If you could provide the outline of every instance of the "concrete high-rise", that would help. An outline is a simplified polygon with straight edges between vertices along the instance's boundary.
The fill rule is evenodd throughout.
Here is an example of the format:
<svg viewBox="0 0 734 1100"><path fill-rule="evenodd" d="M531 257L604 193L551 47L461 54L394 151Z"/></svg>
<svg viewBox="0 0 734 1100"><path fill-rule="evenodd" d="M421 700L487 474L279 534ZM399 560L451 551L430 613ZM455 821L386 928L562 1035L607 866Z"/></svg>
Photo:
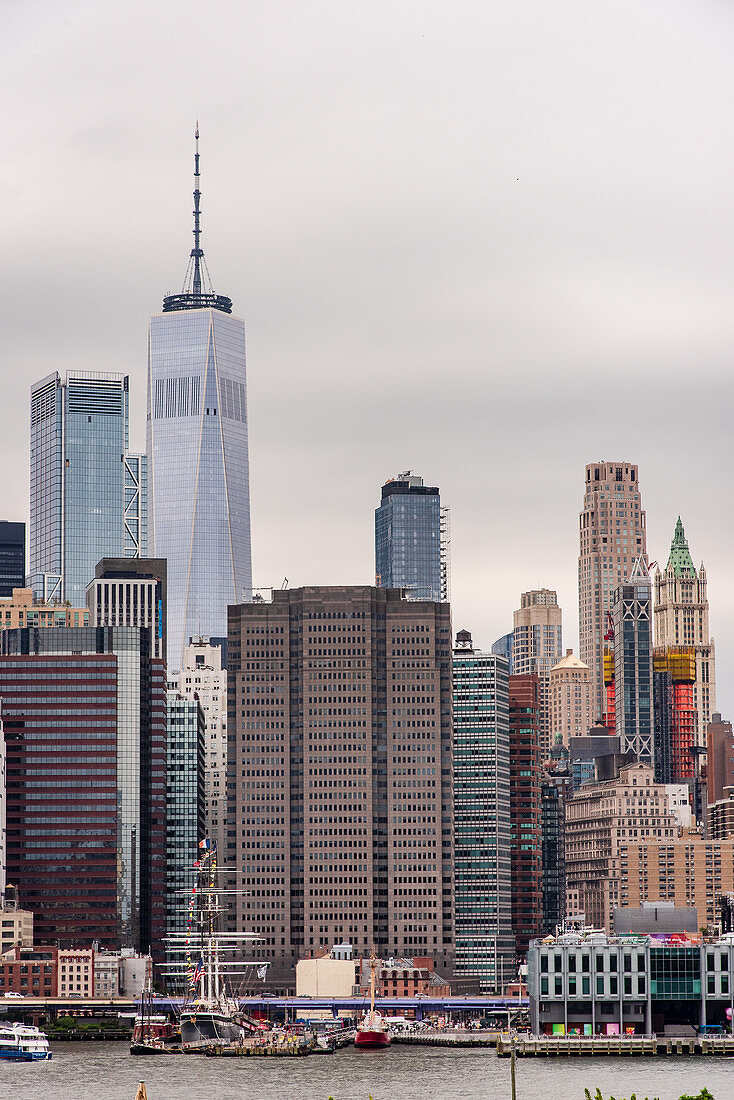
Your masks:
<svg viewBox="0 0 734 1100"><path fill-rule="evenodd" d="M229 820L237 826L227 850L245 894L237 898L236 925L260 936L253 953L271 961L270 979L288 981L297 958L344 939L365 955L373 945L382 956L433 956L440 971L453 972L454 944L452 730L450 606L444 603L407 600L397 590L346 586L273 591L272 602L259 600L229 608Z"/></svg>
<svg viewBox="0 0 734 1100"><path fill-rule="evenodd" d="M0 691L3 703L8 779L8 877L17 887L19 905L34 912L36 942L87 946L150 948L160 958L165 925L166 825L166 731L164 662L151 656L148 631L131 627L54 627L39 629L26 627L1 632Z"/></svg>
<svg viewBox="0 0 734 1100"><path fill-rule="evenodd" d="M637 466L626 462L600 462L587 465L585 471L585 494L580 519L580 551L578 569L579 599L579 656L592 672L592 705L595 721L606 712L603 664L605 636L608 632L608 617L616 588L627 581L638 557L647 555L645 513L642 509Z"/></svg>
<svg viewBox="0 0 734 1100"><path fill-rule="evenodd" d="M611 615L614 641L614 670L616 733L620 738L620 753L633 752L638 761L653 764L655 751L654 736L653 652L652 623L652 593L650 579L644 559L640 558L634 567L627 582L619 585L615 592Z"/></svg>
<svg viewBox="0 0 734 1100"><path fill-rule="evenodd" d="M557 602L557 592L547 589L527 591L521 594L520 607L513 615L511 675L537 675L539 680L538 748L543 760L549 757L552 741L548 690L550 670L564 655L562 636L562 611Z"/></svg>
<svg viewBox="0 0 734 1100"><path fill-rule="evenodd" d="M194 183L194 244L182 293L165 296L162 313L150 318L148 343L147 448L150 484L149 509L149 553L168 560L168 664L178 668L184 647L193 635L227 636L227 606L248 597L251 587L250 505L244 321L231 315L232 300L211 290L200 242L200 208L198 134L197 130Z"/></svg>
<svg viewBox="0 0 734 1100"><path fill-rule="evenodd" d="M441 506L439 488L424 485L422 478L407 471L388 481L382 487L380 506L375 511L375 570L377 587L406 589L407 598L447 602L450 598L450 529L448 508Z"/></svg>
<svg viewBox="0 0 734 1100"><path fill-rule="evenodd" d="M223 651L221 645L211 643L208 638L194 638L184 649L182 669L169 674L169 687L188 699L200 701L205 721L205 835L216 842L220 855L226 854L227 788L226 778L227 760L227 670L223 666Z"/></svg>
<svg viewBox="0 0 734 1100"><path fill-rule="evenodd" d="M139 558L135 560L104 558L96 566L94 578L87 587L86 595L91 626L122 626L145 627L149 635L150 651L153 657L166 659L167 562L163 559Z"/></svg>
<svg viewBox="0 0 734 1100"><path fill-rule="evenodd" d="M464 630L457 632L453 658L455 872L456 975L476 980L482 993L502 992L508 980L514 976L515 941L512 924L509 688L507 659L475 649L470 632Z"/></svg>
<svg viewBox="0 0 734 1100"><path fill-rule="evenodd" d="M129 388L127 375L72 372L63 381L57 372L31 386L30 509L30 581L36 597L49 602L69 601L75 607L83 606L86 587L93 577L96 564L103 557L140 557L146 554L146 456L129 453Z"/></svg>
<svg viewBox="0 0 734 1100"><path fill-rule="evenodd" d="M654 631L656 647L695 646L696 676L693 686L693 700L697 715L696 744L705 748L707 727L716 708L715 643L709 632L709 609L706 572L703 562L697 572L691 557L682 522L678 516L667 564L664 573L657 567L654 577L655 604L654 611Z"/></svg>

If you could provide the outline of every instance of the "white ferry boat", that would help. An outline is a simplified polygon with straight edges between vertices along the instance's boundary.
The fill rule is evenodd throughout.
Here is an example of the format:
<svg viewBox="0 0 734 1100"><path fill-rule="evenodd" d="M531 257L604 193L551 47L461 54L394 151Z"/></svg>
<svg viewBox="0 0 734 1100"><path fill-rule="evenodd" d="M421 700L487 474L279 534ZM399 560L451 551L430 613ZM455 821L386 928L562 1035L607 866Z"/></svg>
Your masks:
<svg viewBox="0 0 734 1100"><path fill-rule="evenodd" d="M36 1027L18 1023L0 1025L0 1059L33 1061L38 1060L49 1060L52 1056L47 1037Z"/></svg>

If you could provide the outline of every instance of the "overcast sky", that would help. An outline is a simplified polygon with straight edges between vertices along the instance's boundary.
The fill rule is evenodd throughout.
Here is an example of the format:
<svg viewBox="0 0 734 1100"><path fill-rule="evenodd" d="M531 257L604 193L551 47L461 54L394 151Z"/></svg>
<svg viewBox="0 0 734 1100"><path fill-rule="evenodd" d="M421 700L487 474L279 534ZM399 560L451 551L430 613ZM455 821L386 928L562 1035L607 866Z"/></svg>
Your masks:
<svg viewBox="0 0 734 1100"><path fill-rule="evenodd" d="M28 514L28 386L54 369L123 370L131 375L134 447L144 447L146 325L165 293L181 287L191 244L192 136L197 115L201 130L204 247L216 291L230 295L247 325L255 585L372 582L374 572L373 515L382 481L408 467L439 488L451 508L454 623L486 648L510 627L521 590L542 585L558 589L567 644L577 646L577 531L586 462L619 459L638 462L651 558L665 562L677 514L682 515L694 560L707 563L721 710L734 711L734 615L731 403L734 314L733 168L734 9L728 0L505 0L424 0L216 2L10 2L3 9L0 67L2 98L3 289L0 304L4 391L0 414L7 519Z"/></svg>

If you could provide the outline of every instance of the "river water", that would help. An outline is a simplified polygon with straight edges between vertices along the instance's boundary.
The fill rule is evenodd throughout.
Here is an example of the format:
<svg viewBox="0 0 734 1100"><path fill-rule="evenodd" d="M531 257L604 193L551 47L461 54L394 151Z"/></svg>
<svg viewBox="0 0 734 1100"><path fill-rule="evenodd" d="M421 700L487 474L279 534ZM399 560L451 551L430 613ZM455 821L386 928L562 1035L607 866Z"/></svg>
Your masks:
<svg viewBox="0 0 734 1100"><path fill-rule="evenodd" d="M149 1100L329 1100L414 1100L510 1100L510 1059L498 1059L494 1050L395 1047L386 1051L357 1051L349 1047L332 1055L301 1058L250 1058L222 1059L193 1056L132 1057L125 1043L54 1043L51 1062L19 1063L0 1061L0 1097L15 1100L134 1100L139 1079L145 1080ZM682 1093L697 1094L705 1084L716 1100L731 1100L734 1096L734 1059L665 1056L652 1058L517 1059L517 1100L584 1100L584 1086L594 1092L598 1084L604 1096L627 1097L635 1090L639 1099L677 1100Z"/></svg>

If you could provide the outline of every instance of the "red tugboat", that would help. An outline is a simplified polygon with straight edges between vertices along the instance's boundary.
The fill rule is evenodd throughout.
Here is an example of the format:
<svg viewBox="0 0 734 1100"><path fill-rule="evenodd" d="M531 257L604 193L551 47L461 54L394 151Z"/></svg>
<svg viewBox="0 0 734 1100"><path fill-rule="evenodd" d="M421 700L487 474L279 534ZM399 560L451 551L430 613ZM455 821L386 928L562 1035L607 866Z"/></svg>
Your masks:
<svg viewBox="0 0 734 1100"><path fill-rule="evenodd" d="M358 1026L354 1041L356 1047L363 1049L378 1049L388 1047L392 1040L381 1015L375 1011L375 974L377 962L373 945L370 961L370 1009L364 1015Z"/></svg>

